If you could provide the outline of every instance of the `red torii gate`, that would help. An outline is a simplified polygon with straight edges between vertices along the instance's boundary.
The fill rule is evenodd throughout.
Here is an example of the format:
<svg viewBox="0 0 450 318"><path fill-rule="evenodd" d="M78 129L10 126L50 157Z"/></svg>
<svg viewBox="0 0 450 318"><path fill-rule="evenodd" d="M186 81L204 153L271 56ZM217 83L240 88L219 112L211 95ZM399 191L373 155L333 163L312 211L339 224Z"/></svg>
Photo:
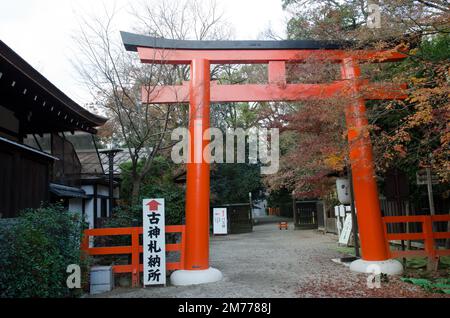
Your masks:
<svg viewBox="0 0 450 318"><path fill-rule="evenodd" d="M203 133L210 125L210 102L295 101L309 99L329 99L343 91L350 96L349 105L345 109L356 205L362 252L362 259L352 263L351 269L365 273L369 265L376 264L382 272L390 274L401 274L402 266L398 261L390 260L382 221L372 155L370 136L365 132L368 124L366 113L365 100L384 99L404 99L406 86L393 84L372 84L360 79L361 72L359 64L371 62L394 62L404 59L406 55L394 51L346 50L343 44L324 41L180 41L157 38L121 32L126 49L130 51L137 51L142 63L179 64L188 64L191 68L190 84L152 88L143 87L142 103L172 103L189 102L190 106L189 132L194 136L194 129ZM186 206L186 239L185 270L175 272L171 278L172 283L179 285L197 284L221 280L222 274L217 270L209 267L209 229L210 165L203 160L203 149L207 146L207 141L202 141L202 147L194 147L194 138L190 138L189 149L191 158L202 158L200 163L187 163ZM268 84L218 85L210 82L210 64L268 64ZM286 63L303 63L308 61L337 63L341 65L341 81L325 84L286 84ZM194 119L197 124L202 127L194 127Z"/></svg>

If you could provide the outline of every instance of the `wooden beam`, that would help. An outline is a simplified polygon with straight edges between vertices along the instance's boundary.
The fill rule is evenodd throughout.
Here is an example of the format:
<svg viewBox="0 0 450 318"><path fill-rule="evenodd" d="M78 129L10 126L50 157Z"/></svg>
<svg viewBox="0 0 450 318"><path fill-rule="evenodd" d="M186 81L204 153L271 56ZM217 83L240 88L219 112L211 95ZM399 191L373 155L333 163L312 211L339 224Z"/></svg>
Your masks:
<svg viewBox="0 0 450 318"><path fill-rule="evenodd" d="M350 95L348 82L344 81L340 81L327 84L288 84L284 85L272 84L255 84L233 85L218 85L213 82L211 84L211 103L237 102L252 102L283 101L295 101L311 99L348 98ZM185 85L169 86L157 86L150 89L144 87L142 90L142 103L162 104L167 103L189 103L189 85ZM380 100L403 99L407 97L405 84L378 83L374 84L363 83L360 87L361 93L366 100Z"/></svg>
<svg viewBox="0 0 450 318"><path fill-rule="evenodd" d="M140 58L143 63L164 64L190 64L192 60L201 58L209 60L211 64L266 64L272 61L283 61L291 63L320 62L325 62L340 63L343 59L352 58L359 62L389 62L400 61L408 56L396 51L351 50L225 50L181 50L159 49L139 47L137 49Z"/></svg>
<svg viewBox="0 0 450 318"><path fill-rule="evenodd" d="M268 80L269 84L286 85L286 65L285 61L270 61L268 64Z"/></svg>

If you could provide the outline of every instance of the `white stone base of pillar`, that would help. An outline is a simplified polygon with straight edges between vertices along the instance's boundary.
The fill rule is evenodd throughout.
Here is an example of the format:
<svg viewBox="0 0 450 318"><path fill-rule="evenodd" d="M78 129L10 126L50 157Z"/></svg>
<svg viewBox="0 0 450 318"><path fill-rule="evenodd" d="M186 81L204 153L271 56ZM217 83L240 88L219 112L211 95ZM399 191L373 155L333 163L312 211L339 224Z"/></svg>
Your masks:
<svg viewBox="0 0 450 318"><path fill-rule="evenodd" d="M170 281L172 285L179 286L184 286L202 284L211 283L220 281L223 277L222 273L218 270L211 267L206 270L178 270L172 273L170 277Z"/></svg>
<svg viewBox="0 0 450 318"><path fill-rule="evenodd" d="M371 274L383 273L389 275L401 275L403 272L403 267L402 263L398 261L393 259L389 259L384 261L368 261L361 259L353 261L350 265L350 270L355 272Z"/></svg>

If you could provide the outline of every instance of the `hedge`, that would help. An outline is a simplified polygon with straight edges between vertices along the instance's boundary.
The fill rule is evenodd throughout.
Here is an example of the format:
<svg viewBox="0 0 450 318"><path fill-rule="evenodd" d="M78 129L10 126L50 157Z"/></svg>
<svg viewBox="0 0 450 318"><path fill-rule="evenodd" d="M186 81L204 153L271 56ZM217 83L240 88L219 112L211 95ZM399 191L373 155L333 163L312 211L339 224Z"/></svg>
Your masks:
<svg viewBox="0 0 450 318"><path fill-rule="evenodd" d="M0 297L5 298L45 297L74 297L77 293L67 288L66 281L69 274L65 272L69 264L81 264L79 244L84 225L78 214L68 212L61 205L50 205L35 209L30 209L23 212L21 216L11 223L0 228Z"/></svg>

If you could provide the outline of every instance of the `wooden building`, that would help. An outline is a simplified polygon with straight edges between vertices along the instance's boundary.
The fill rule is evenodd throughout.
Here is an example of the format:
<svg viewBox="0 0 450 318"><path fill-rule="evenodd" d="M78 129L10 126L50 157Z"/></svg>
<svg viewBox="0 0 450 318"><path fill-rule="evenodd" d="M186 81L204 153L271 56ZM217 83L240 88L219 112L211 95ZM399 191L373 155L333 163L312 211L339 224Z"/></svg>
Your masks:
<svg viewBox="0 0 450 318"><path fill-rule="evenodd" d="M7 218L16 217L20 211L26 208L38 208L42 202L55 201L62 201L68 206L71 199L89 200L89 195L82 187L82 167L75 148L68 137L77 132L84 132L88 134L96 134L96 127L103 125L107 119L91 113L73 101L32 67L4 43L0 40L0 217ZM84 206L79 209L84 213Z"/></svg>

